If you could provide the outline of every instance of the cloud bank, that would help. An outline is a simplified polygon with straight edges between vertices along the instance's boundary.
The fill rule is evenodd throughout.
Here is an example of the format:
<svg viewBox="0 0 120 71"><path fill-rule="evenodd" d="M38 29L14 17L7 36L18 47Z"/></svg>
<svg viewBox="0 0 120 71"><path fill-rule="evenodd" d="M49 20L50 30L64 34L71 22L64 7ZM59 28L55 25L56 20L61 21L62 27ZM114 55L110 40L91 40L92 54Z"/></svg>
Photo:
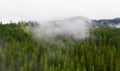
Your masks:
<svg viewBox="0 0 120 71"><path fill-rule="evenodd" d="M35 36L40 37L46 37L47 35L47 37L62 36L66 36L71 37L75 39L83 39L89 36L89 30L91 26L92 21L85 17L79 17L81 16L77 17L68 18L60 20L50 21L42 23L38 23L40 24L34 27L32 27L32 31Z"/></svg>

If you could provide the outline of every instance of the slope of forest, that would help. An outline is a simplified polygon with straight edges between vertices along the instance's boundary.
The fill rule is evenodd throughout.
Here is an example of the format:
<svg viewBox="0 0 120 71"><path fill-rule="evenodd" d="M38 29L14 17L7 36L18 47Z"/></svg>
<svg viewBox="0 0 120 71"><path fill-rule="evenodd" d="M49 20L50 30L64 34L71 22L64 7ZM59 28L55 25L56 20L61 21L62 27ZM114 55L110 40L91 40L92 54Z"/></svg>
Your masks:
<svg viewBox="0 0 120 71"><path fill-rule="evenodd" d="M112 25L119 25L120 23L120 18L116 18L112 19L103 19L97 20L93 20L94 24L95 22L97 26L102 27Z"/></svg>
<svg viewBox="0 0 120 71"><path fill-rule="evenodd" d="M0 71L120 71L120 29L118 28L105 27L97 28L93 30L90 30L90 37L89 37L82 41L78 40L75 40L69 37L60 36L54 37L54 40L40 39L33 37L32 34L26 26L27 25L29 24L25 23L21 23L23 22L19 23L14 23L4 24L0 24ZM34 26L34 25L35 24L31 25Z"/></svg>

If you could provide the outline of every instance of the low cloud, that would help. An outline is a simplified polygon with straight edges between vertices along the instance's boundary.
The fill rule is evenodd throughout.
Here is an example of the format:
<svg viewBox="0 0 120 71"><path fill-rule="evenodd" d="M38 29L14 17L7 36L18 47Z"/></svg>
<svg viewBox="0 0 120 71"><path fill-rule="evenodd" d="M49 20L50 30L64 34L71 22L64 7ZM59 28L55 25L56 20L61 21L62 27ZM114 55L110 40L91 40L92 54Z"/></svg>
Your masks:
<svg viewBox="0 0 120 71"><path fill-rule="evenodd" d="M47 37L45 36L49 37L52 37L60 35L61 36L66 36L71 37L75 39L83 39L89 36L89 30L91 26L92 21L85 17L71 17L73 18L69 18L60 20L51 21L42 23L40 23L36 26L32 27L32 31L35 36L40 37Z"/></svg>

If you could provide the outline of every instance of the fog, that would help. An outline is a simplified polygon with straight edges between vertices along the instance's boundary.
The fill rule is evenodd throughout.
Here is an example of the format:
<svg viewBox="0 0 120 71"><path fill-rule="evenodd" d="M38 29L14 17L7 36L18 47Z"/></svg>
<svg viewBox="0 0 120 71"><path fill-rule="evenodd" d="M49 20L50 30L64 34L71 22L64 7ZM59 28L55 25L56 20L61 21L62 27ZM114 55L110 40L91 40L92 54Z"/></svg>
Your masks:
<svg viewBox="0 0 120 71"><path fill-rule="evenodd" d="M27 21L29 21L30 20L39 22L40 25L34 28L34 33L38 36L43 36L48 35L50 36L63 34L66 35L74 36L74 38L79 38L81 39L86 37L89 36L89 32L88 31L90 27L88 22L86 22L86 20L89 21L91 20L85 19L77 19L71 20L73 21L67 19L63 20L60 20L61 19L76 16L86 16L91 19L99 19L119 17L120 15L120 9L118 8L120 5L120 0L0 0L0 21L5 22L10 22L10 20L14 22L17 22L22 20ZM51 22L48 20L57 20L59 21L51 21ZM50 22L47 22L48 21Z"/></svg>
<svg viewBox="0 0 120 71"><path fill-rule="evenodd" d="M91 22L92 24L91 20L87 19L89 18L78 16L80 17L75 17L62 19L58 20L45 22L43 23L44 22L40 23L39 21L39 25L36 26L31 28L33 34L38 37L47 37L45 36L50 37L54 37L59 35L60 36L66 36L71 37L75 39L83 39L89 36L89 30L91 26Z"/></svg>
<svg viewBox="0 0 120 71"><path fill-rule="evenodd" d="M116 28L120 28L120 24L111 24L108 26Z"/></svg>

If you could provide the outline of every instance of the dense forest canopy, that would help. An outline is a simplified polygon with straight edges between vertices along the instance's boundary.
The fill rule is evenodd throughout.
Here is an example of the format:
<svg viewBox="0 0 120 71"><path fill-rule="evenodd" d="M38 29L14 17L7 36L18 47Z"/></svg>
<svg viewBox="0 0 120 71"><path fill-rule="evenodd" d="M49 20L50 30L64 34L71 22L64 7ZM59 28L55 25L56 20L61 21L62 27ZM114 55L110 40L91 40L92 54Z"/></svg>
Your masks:
<svg viewBox="0 0 120 71"><path fill-rule="evenodd" d="M17 23L1 24L0 25L0 71L120 71L120 28L109 27L109 26L97 28L90 30L90 36L83 40L75 40L70 37L58 36L54 37L54 39L52 40L50 40L43 38L42 39L36 38L32 35L31 31L25 26L29 25L29 23L21 22ZM30 25L33 26L37 25L37 23L35 24L31 23Z"/></svg>

